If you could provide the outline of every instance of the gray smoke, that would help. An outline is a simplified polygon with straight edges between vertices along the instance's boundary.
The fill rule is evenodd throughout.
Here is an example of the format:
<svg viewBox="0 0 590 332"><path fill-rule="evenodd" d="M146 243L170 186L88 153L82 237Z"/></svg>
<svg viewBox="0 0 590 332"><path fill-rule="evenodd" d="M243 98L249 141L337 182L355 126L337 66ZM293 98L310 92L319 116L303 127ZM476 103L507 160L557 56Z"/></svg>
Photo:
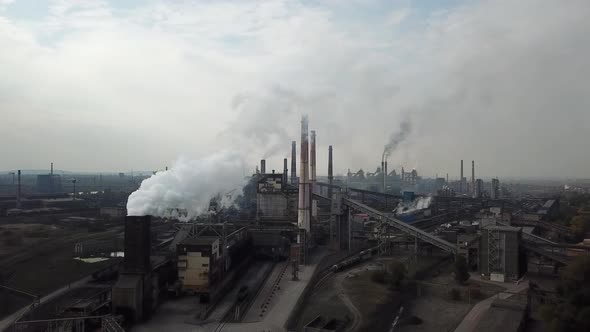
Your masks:
<svg viewBox="0 0 590 332"><path fill-rule="evenodd" d="M385 145L383 153L383 159L388 157L396 150L400 143L407 139L408 135L411 133L412 127L410 120L406 118L400 123L400 127L398 131L392 133L389 138L389 142Z"/></svg>

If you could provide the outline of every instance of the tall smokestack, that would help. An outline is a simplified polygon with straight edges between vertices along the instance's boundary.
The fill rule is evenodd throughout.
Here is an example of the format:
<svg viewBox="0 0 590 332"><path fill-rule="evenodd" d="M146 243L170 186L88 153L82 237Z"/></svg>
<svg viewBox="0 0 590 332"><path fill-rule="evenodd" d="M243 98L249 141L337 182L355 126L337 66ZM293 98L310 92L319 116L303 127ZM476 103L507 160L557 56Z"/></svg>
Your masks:
<svg viewBox="0 0 590 332"><path fill-rule="evenodd" d="M309 167L308 162L309 154L308 150L309 146L308 137L308 119L306 115L303 115L301 122L301 140L300 163L299 193L298 212L298 225L300 229L305 229L306 233L310 231L310 213L309 206L310 202L309 189Z"/></svg>
<svg viewBox="0 0 590 332"><path fill-rule="evenodd" d="M474 198L476 193L475 186L475 171L474 160L472 160L472 186L471 184L472 191L472 195Z"/></svg>
<svg viewBox="0 0 590 332"><path fill-rule="evenodd" d="M53 162L51 162L51 164L50 175L53 176Z"/></svg>
<svg viewBox="0 0 590 332"><path fill-rule="evenodd" d="M291 184L293 184L293 186L296 182L296 164L297 160L296 155L296 141L292 141L292 145L291 162Z"/></svg>
<svg viewBox="0 0 590 332"><path fill-rule="evenodd" d="M382 163L383 182L383 192L387 191L386 190L386 181L388 173L387 161L385 160L384 163Z"/></svg>
<svg viewBox="0 0 590 332"><path fill-rule="evenodd" d="M312 129L311 134L311 140L310 161L310 168L311 172L310 185L310 192L314 192L315 188L315 184L317 179L316 176L316 131Z"/></svg>
<svg viewBox="0 0 590 332"><path fill-rule="evenodd" d="M459 192L462 193L463 193L463 180L464 176L463 169L463 160L461 160L460 169L460 181Z"/></svg>
<svg viewBox="0 0 590 332"><path fill-rule="evenodd" d="M333 148L331 144L329 147L328 166L328 178L330 186L329 188L328 186L328 197L331 198L332 198L332 189L331 185L333 185Z"/></svg>
<svg viewBox="0 0 590 332"><path fill-rule="evenodd" d="M287 158L284 158L284 162L283 175L282 179L283 181L283 185L285 185L287 184L288 174L287 175L288 171L287 166L288 166L288 162Z"/></svg>
<svg viewBox="0 0 590 332"><path fill-rule="evenodd" d="M263 158L260 162L260 167L261 165L260 170L261 174L265 174L266 172L266 163L264 159Z"/></svg>
<svg viewBox="0 0 590 332"><path fill-rule="evenodd" d="M17 183L16 202L16 208L19 209L21 208L21 170L18 170L17 173Z"/></svg>

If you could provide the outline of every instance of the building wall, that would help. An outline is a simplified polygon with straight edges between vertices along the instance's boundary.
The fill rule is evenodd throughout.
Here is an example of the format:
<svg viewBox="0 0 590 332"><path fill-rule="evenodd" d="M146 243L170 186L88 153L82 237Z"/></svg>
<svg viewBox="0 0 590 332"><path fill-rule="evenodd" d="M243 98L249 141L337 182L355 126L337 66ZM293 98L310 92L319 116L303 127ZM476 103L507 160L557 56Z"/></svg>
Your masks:
<svg viewBox="0 0 590 332"><path fill-rule="evenodd" d="M182 255L178 257L178 271L179 279L182 283L184 289L191 289L197 291L205 291L209 285L209 274L211 261L210 257L203 257L200 252L187 252L186 255Z"/></svg>
<svg viewBox="0 0 590 332"><path fill-rule="evenodd" d="M500 248L500 259L504 267L505 280L514 280L519 278L520 274L520 251L519 246L520 236L520 232L510 231L500 231L500 242L498 245ZM481 238L479 252L479 268L481 274L490 275L489 266L489 256L488 249L489 247L487 230L483 230Z"/></svg>
<svg viewBox="0 0 590 332"><path fill-rule="evenodd" d="M504 240L505 248L504 252L505 266L505 273L506 279L518 279L520 274L519 271L519 242L520 232L504 232L505 236L505 242Z"/></svg>
<svg viewBox="0 0 590 332"><path fill-rule="evenodd" d="M277 194L273 193L263 194L259 193L257 196L257 206L258 216L263 218L276 217L287 217L287 197L279 193Z"/></svg>

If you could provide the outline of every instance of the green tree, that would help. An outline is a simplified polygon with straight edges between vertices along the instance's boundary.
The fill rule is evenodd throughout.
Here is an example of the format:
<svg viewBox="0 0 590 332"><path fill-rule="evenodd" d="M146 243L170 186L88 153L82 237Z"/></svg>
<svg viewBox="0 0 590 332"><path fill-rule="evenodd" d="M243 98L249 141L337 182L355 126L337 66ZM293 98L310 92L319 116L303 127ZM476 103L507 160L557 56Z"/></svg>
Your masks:
<svg viewBox="0 0 590 332"><path fill-rule="evenodd" d="M455 280L460 284L462 284L466 282L470 277L468 270L467 263L464 257L459 255L458 255L455 260L454 269Z"/></svg>
<svg viewBox="0 0 590 332"><path fill-rule="evenodd" d="M553 305L546 305L541 308L540 315L544 321L548 324L549 331L586 331L590 330L590 256L580 256L570 263L562 272L560 282L557 287L557 292L562 300L559 304Z"/></svg>

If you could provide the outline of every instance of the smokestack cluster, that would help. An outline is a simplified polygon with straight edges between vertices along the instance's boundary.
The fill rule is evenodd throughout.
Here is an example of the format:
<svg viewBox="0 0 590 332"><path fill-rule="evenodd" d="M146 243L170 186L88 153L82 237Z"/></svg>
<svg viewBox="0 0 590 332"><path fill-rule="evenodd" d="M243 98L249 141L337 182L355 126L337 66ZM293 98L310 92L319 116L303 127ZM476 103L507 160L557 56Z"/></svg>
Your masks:
<svg viewBox="0 0 590 332"><path fill-rule="evenodd" d="M260 170L261 174L266 174L266 162L263 158L260 162Z"/></svg>
<svg viewBox="0 0 590 332"><path fill-rule="evenodd" d="M330 186L328 189L328 197L331 198L332 198L332 189L331 185L333 185L333 149L332 145L329 146L328 165L328 178Z"/></svg>
<svg viewBox="0 0 590 332"><path fill-rule="evenodd" d="M301 140L300 163L299 195L298 210L298 225L300 229L305 229L308 233L310 230L310 205L309 170L308 160L309 156L308 127L308 117L304 115L301 121Z"/></svg>
<svg viewBox="0 0 590 332"><path fill-rule="evenodd" d="M292 141L291 163L291 184L295 185L297 176L296 175L296 150L296 141Z"/></svg>

